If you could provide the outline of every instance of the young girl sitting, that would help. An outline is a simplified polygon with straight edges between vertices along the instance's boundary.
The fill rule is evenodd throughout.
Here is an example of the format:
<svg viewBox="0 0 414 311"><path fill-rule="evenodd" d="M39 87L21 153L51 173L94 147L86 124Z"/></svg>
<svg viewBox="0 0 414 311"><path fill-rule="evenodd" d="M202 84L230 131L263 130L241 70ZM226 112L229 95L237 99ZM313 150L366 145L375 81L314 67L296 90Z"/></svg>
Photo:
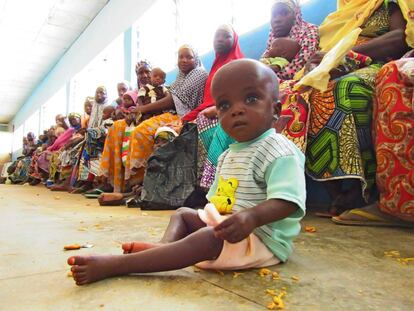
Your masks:
<svg viewBox="0 0 414 311"><path fill-rule="evenodd" d="M226 202L231 202L226 210L233 213L228 216L221 216L208 204L204 210L197 211L187 208L180 208L172 217L164 235L159 244L140 243L139 242L123 244L125 255L91 256L73 256L68 259L76 285L82 285L110 277L138 273L146 273L179 269L195 264L202 268L235 270L267 266L286 261L292 251L292 241L300 232L300 221L305 213L305 200L306 194L304 172L304 156L294 144L273 129L274 115L279 112L278 101L278 81L274 72L262 63L246 59L231 62L218 70L212 82L212 92L223 129L237 141L220 157L215 181L207 196L210 201L219 201L216 197L224 197Z"/></svg>
<svg viewBox="0 0 414 311"><path fill-rule="evenodd" d="M275 73L281 70L292 61L300 50L300 46L295 40L288 38L277 38L272 41L272 44L270 50L264 53L263 57L259 60L265 64L265 65L274 66Z"/></svg>

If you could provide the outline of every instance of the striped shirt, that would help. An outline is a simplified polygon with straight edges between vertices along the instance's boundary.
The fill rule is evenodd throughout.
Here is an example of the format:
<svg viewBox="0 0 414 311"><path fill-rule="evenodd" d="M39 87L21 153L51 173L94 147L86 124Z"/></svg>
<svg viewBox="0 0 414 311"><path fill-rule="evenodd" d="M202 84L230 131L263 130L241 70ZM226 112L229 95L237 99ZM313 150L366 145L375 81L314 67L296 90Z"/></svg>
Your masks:
<svg viewBox="0 0 414 311"><path fill-rule="evenodd" d="M216 193L219 176L225 179L234 178L238 179L238 186L235 193L235 203L233 207L234 212L253 207L269 199L281 199L295 203L299 207L296 212L284 219L256 228L254 232L270 250L282 261L286 261L292 250L292 240L300 233L300 221L305 214L306 189L305 185L304 166L305 159L303 153L290 141L282 135L276 133L274 129L270 129L252 141L232 144L219 158L215 180L207 196L208 199Z"/></svg>

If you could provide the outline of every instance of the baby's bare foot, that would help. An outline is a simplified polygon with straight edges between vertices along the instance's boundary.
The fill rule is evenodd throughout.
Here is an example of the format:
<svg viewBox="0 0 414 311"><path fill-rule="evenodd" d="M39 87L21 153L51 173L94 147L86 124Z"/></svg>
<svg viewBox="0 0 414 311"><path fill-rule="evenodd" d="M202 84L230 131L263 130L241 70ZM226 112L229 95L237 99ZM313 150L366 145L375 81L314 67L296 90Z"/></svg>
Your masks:
<svg viewBox="0 0 414 311"><path fill-rule="evenodd" d="M119 269L118 258L122 256L107 255L109 256L73 256L67 259L68 264L72 266L71 269L76 285L80 286L114 276L121 275L122 273Z"/></svg>

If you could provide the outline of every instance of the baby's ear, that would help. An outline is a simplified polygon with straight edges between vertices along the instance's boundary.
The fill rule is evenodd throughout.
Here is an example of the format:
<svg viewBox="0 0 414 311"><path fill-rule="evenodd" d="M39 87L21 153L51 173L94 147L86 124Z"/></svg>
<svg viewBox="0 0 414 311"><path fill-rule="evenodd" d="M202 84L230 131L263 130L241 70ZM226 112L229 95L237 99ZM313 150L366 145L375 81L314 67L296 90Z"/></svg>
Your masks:
<svg viewBox="0 0 414 311"><path fill-rule="evenodd" d="M281 112L281 101L279 100L275 100L273 103L273 112L274 116L275 116L279 117Z"/></svg>

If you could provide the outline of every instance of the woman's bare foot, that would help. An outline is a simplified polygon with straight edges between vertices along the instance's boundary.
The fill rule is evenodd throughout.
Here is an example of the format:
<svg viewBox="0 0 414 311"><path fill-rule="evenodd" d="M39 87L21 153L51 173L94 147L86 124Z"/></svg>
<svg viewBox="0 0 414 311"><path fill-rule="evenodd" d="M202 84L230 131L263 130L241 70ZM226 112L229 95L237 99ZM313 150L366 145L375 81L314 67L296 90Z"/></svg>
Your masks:
<svg viewBox="0 0 414 311"><path fill-rule="evenodd" d="M159 246L163 244L159 243L149 243L137 241L138 242L133 242L123 243L122 245L123 253L126 254L134 253L146 250L152 248L158 247Z"/></svg>
<svg viewBox="0 0 414 311"><path fill-rule="evenodd" d="M101 206L114 206L121 205L125 204L124 199L124 194L115 192L116 193L103 193L98 197L98 201Z"/></svg>
<svg viewBox="0 0 414 311"><path fill-rule="evenodd" d="M76 284L79 286L94 282L107 278L123 274L123 272L119 270L121 266L118 259L120 256L109 255L107 256L73 256L68 258L67 262L71 267L72 274Z"/></svg>

